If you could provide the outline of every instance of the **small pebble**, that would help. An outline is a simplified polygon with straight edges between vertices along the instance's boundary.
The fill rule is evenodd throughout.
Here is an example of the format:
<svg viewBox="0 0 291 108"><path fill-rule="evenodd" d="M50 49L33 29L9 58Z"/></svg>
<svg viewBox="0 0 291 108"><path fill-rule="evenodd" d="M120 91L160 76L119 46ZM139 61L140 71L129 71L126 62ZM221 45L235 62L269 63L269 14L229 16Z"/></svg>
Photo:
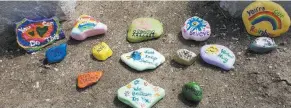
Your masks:
<svg viewBox="0 0 291 108"><path fill-rule="evenodd" d="M186 49L179 49L174 55L173 60L181 64L185 65L189 65L193 64L193 63L195 60L197 56L195 53L190 51Z"/></svg>
<svg viewBox="0 0 291 108"><path fill-rule="evenodd" d="M190 82L186 84L185 84L182 89L182 93L185 98L190 101L199 102L202 100L203 95L203 91L201 87L200 87L198 83L194 82Z"/></svg>
<svg viewBox="0 0 291 108"><path fill-rule="evenodd" d="M94 72L89 72L81 74L79 74L77 80L77 84L78 88L84 88L92 85L98 81L101 77L103 74L103 72L101 71L98 71Z"/></svg>
<svg viewBox="0 0 291 108"><path fill-rule="evenodd" d="M67 48L67 44L60 44L59 46L55 46L48 49L45 54L46 58L49 64L50 63L56 63L62 61L65 57L67 53L66 48Z"/></svg>
<svg viewBox="0 0 291 108"><path fill-rule="evenodd" d="M102 60L103 61L110 57L111 55L112 57L113 52L110 48L105 42L102 42L96 45L92 48L92 53L94 57L98 60Z"/></svg>
<svg viewBox="0 0 291 108"><path fill-rule="evenodd" d="M183 27L181 29L183 38L187 40L188 40L203 41L207 40L210 36L211 32L211 30L210 26L208 22L200 18L200 17L195 16L193 17L192 17L186 20Z"/></svg>

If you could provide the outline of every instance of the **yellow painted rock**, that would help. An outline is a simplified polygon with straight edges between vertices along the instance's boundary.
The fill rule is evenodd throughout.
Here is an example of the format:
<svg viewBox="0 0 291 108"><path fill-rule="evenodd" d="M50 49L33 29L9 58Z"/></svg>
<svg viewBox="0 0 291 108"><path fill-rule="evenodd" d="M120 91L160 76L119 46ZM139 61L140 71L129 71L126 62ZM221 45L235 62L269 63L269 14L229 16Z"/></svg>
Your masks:
<svg viewBox="0 0 291 108"><path fill-rule="evenodd" d="M290 24L290 17L289 17L287 12L285 11L283 7L282 7L278 4L274 2L268 1L256 1L247 6L244 10L242 14L242 18L245 26L248 33L255 36L264 36L277 37L286 32L287 31L288 31Z"/></svg>
<svg viewBox="0 0 291 108"><path fill-rule="evenodd" d="M92 53L94 57L98 60L105 60L110 57L113 53L109 46L104 42L102 42L96 45L92 48Z"/></svg>

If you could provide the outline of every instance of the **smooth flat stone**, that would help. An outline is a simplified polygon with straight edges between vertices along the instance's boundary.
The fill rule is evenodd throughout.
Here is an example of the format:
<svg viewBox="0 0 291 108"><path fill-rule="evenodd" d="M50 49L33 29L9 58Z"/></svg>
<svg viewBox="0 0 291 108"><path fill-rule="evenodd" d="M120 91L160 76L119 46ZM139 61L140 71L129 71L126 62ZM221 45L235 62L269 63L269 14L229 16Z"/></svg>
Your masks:
<svg viewBox="0 0 291 108"><path fill-rule="evenodd" d="M192 17L186 20L183 27L181 29L183 38L187 40L203 41L207 40L210 36L211 32L211 30L210 26L208 22L200 18L200 17L199 17L196 16Z"/></svg>
<svg viewBox="0 0 291 108"><path fill-rule="evenodd" d="M190 51L186 49L178 49L173 58L173 60L181 64L185 65L189 65L193 64L193 63L195 60L197 56L195 53Z"/></svg>
<svg viewBox="0 0 291 108"><path fill-rule="evenodd" d="M244 10L242 14L242 18L246 29L249 34L256 36L264 36L277 37L286 32L289 30L290 22L290 17L289 17L287 12L285 11L283 7L278 4L274 2L268 1L257 1L248 5Z"/></svg>
<svg viewBox="0 0 291 108"><path fill-rule="evenodd" d="M49 64L50 63L55 63L59 62L63 60L67 54L66 47L67 49L67 44L60 44L59 46L55 46L48 49L45 54L46 58Z"/></svg>
<svg viewBox="0 0 291 108"><path fill-rule="evenodd" d="M202 99L203 95L203 91L201 87L200 87L198 83L194 82L190 82L186 84L185 84L182 89L182 93L184 97L188 100L196 102L200 102Z"/></svg>
<svg viewBox="0 0 291 108"><path fill-rule="evenodd" d="M149 69L154 69L158 67L160 65L165 61L165 57L161 54L155 50L151 48L140 48L140 49L127 53L121 55L121 60L130 67L136 70L141 71Z"/></svg>
<svg viewBox="0 0 291 108"><path fill-rule="evenodd" d="M96 45L92 48L92 53L94 57L98 60L103 60L101 61L105 60L111 56L112 56L113 52L110 48L105 42L102 42Z"/></svg>
<svg viewBox="0 0 291 108"><path fill-rule="evenodd" d="M155 38L159 38L163 33L163 26L161 22L155 19L151 18L138 18L134 20L133 20L132 24L129 27L127 39L130 42L139 42L147 40L150 40Z"/></svg>
<svg viewBox="0 0 291 108"><path fill-rule="evenodd" d="M209 45L205 45L200 49L200 53L201 57L206 63L214 65L219 67L225 70L229 70L235 67L233 66L236 58L234 54L231 50L224 46L215 44L211 44Z"/></svg>
<svg viewBox="0 0 291 108"><path fill-rule="evenodd" d="M55 42L56 41L65 38L65 36L62 30L60 25L59 20L57 17L53 17L53 18L37 20L32 20L24 18L23 20L17 23L16 24L16 36L18 45L23 48L29 53L35 52L42 49L44 47Z"/></svg>
<svg viewBox="0 0 291 108"><path fill-rule="evenodd" d="M268 37L259 37L257 38L250 44L249 49L255 52L260 53L264 53L269 52L277 48L277 46L274 40Z"/></svg>
<svg viewBox="0 0 291 108"><path fill-rule="evenodd" d="M134 80L125 86L122 87L118 89L118 99L122 102L134 108L150 108L165 96L165 91L164 89L157 86L155 86L144 80L140 78Z"/></svg>
<svg viewBox="0 0 291 108"><path fill-rule="evenodd" d="M99 21L94 19L94 18L88 15L81 15L76 21L76 22L73 29L72 28L71 36L73 39L78 40L85 40L87 37L94 36L98 35L103 34L107 31L107 26Z"/></svg>
<svg viewBox="0 0 291 108"><path fill-rule="evenodd" d="M97 71L95 72L91 72L83 73L78 75L77 82L78 88L85 88L94 84L95 83L100 79L103 74L103 72L101 71Z"/></svg>

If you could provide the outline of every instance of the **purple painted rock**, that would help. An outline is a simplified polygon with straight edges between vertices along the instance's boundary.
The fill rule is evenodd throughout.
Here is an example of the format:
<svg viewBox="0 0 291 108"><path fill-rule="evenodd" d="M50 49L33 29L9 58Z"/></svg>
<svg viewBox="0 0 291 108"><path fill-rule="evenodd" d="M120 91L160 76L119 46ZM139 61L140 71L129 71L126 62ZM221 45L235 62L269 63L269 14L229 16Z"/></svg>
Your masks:
<svg viewBox="0 0 291 108"><path fill-rule="evenodd" d="M183 38L188 40L203 41L207 40L210 36L211 32L211 30L210 26L208 22L196 16L195 16L193 17L192 17L186 20L186 22L185 22L183 27L181 28L182 32L182 34Z"/></svg>

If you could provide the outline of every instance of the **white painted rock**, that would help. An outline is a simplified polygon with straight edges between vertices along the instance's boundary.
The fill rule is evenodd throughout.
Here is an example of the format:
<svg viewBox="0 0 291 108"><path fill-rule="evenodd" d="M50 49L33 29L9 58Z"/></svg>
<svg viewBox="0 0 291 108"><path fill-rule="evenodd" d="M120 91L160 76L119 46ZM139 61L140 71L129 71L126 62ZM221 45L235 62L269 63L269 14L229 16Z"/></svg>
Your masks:
<svg viewBox="0 0 291 108"><path fill-rule="evenodd" d="M233 52L231 50L224 46L215 44L211 44L209 45L205 45L200 49L200 53L201 57L204 61L208 63L219 67L226 70L230 70L230 69L234 68L235 56Z"/></svg>
<svg viewBox="0 0 291 108"><path fill-rule="evenodd" d="M165 91L164 89L157 86L155 86L140 78L134 80L125 86L124 86L119 89L118 90L118 99L124 103L134 108L151 108L151 107L165 96Z"/></svg>
<svg viewBox="0 0 291 108"><path fill-rule="evenodd" d="M165 57L161 54L155 50L151 48L140 48L140 49L121 55L121 60L126 64L132 68L136 70L141 71L148 69L154 69L164 62L165 61Z"/></svg>
<svg viewBox="0 0 291 108"><path fill-rule="evenodd" d="M211 30L210 26L208 22L196 16L195 16L193 17L192 17L186 20L186 22L185 22L183 27L181 29L183 38L188 40L203 41L207 40L210 36L211 32Z"/></svg>
<svg viewBox="0 0 291 108"><path fill-rule="evenodd" d="M177 50L177 51L174 56L173 60L181 64L188 65L194 64L192 63L196 60L194 59L198 56L193 52L192 52L186 49L181 49Z"/></svg>
<svg viewBox="0 0 291 108"><path fill-rule="evenodd" d="M260 53L264 53L269 52L277 48L277 46L274 40L268 37L260 37L256 38L249 46L249 49L255 52Z"/></svg>

